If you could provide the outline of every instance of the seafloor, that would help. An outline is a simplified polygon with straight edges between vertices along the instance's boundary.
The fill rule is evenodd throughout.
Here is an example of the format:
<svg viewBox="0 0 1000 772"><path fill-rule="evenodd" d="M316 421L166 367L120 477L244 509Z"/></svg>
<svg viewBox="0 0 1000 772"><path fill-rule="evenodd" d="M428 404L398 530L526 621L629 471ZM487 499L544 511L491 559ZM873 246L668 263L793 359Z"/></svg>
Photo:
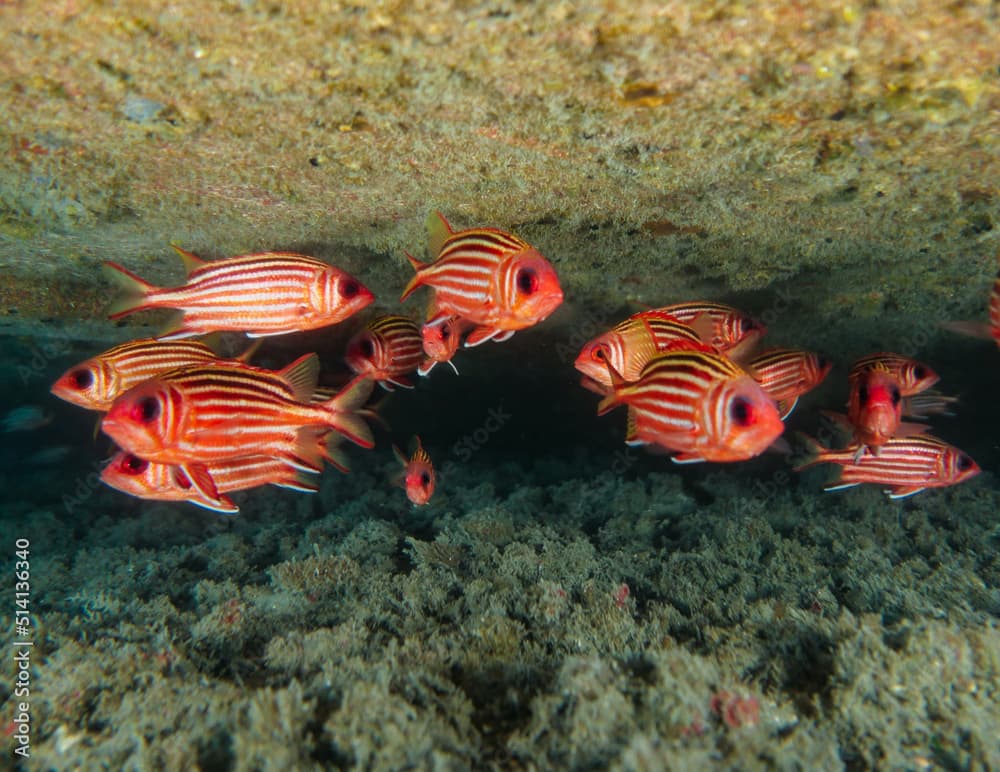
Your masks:
<svg viewBox="0 0 1000 772"><path fill-rule="evenodd" d="M756 769L1000 769L1000 355L993 343L951 336L939 321L985 318L986 294L997 267L1000 163L1000 26L996 2L305 3L86 3L0 2L0 382L4 411L35 404L51 422L0 436L3 566L3 765L16 763L17 703L29 703L30 769ZM50 398L47 388L64 369L118 341L152 332L153 315L109 323L99 261L112 258L159 283L181 281L170 240L212 258L259 249L295 249L330 260L360 276L388 312L411 273L402 250L422 254L424 216L439 207L459 226L488 224L516 230L554 262L567 303L539 328L457 355L460 377L444 369L383 401L375 451L350 450L352 473L326 472L317 496L270 488L237 495L239 516L129 498L96 481L110 445L94 432L95 417ZM968 452L985 471L969 483L892 502L873 486L823 494L829 468L794 474L794 457L771 453L746 464L685 466L624 446L622 414L598 417L571 364L580 344L639 306L699 298L733 302L768 322L770 343L814 348L835 359L833 375L792 414L790 431L817 431L819 408L841 408L851 359L882 348L920 357L942 374L941 390L961 397L956 416L935 418L933 431ZM388 448L419 433L442 473L432 505L416 510L390 482L399 467ZM334 377L356 318L336 329L267 341L255 361L273 367L314 350ZM30 540L30 696L16 696L14 544Z"/></svg>

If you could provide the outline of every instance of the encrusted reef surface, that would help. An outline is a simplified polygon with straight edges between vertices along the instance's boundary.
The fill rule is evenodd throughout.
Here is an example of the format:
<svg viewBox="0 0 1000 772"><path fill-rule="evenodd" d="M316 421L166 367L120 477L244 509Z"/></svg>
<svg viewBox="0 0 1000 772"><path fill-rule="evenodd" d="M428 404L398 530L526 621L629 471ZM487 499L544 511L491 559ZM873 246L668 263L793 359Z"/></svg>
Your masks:
<svg viewBox="0 0 1000 772"><path fill-rule="evenodd" d="M1000 453L1000 354L991 343L953 338L937 327L943 319L983 319L997 248L1000 97L995 3L276 3L217 3L0 3L0 331L0 392L4 406L41 405L52 421L32 432L0 434L0 533L6 577L17 538L31 540L31 769L697 769L1000 769ZM153 317L109 324L99 262L110 257L158 283L182 280L170 240L209 258L262 249L294 249L336 262L369 285L389 311L412 272L401 251L422 255L427 210L438 207L458 226L495 225L516 231L554 262L568 301L539 327L456 356L460 377L443 368L379 407L392 432L378 429L376 451L350 450L352 473L325 472L319 495L267 489L234 495L243 511L230 519L189 506L132 500L96 481L109 444L94 435L93 417L45 396L60 371L117 341L152 333ZM595 396L579 388L571 363L580 344L636 307L695 298L729 300L766 321L773 343L815 348L835 359L835 373L791 416L791 428L815 432L818 407L841 408L850 358L884 348L920 357L942 374L941 390L961 396L957 416L936 418L933 430L972 455L985 472L966 484L891 503L874 486L823 495L824 470L793 474L792 458L771 454L741 465L683 467L623 445L623 416L595 417ZM389 481L399 468L388 447L419 433L442 475L432 505L415 510ZM359 319L335 329L267 341L255 361L273 367L314 349L332 371ZM18 662L3 657L0 702L11 706ZM9 580L0 647L12 651L13 580Z"/></svg>

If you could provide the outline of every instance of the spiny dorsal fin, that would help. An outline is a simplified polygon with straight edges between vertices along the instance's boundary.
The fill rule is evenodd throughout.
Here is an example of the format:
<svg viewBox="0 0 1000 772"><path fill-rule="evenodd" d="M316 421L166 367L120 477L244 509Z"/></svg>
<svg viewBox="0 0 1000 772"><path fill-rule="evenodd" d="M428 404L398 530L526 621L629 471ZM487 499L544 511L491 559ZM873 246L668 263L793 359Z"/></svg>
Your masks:
<svg viewBox="0 0 1000 772"><path fill-rule="evenodd" d="M435 260L439 254L444 244L447 240L454 232L443 214L439 211L432 211L428 216L426 223L428 234L428 243L429 253Z"/></svg>
<svg viewBox="0 0 1000 772"><path fill-rule="evenodd" d="M185 269L186 275L190 276L195 271L206 264L206 262L194 254L184 249L175 243L171 243L171 247L176 251L181 258Z"/></svg>

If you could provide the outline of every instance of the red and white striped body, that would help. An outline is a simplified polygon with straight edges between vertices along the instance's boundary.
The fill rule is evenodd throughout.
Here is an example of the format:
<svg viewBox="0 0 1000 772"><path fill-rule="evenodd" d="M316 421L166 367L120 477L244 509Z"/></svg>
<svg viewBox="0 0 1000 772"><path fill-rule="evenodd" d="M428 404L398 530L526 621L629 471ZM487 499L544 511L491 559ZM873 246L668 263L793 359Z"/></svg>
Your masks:
<svg viewBox="0 0 1000 772"><path fill-rule="evenodd" d="M349 383L337 396L323 403L310 403L319 367L315 355L306 355L279 372L233 363L183 368L157 376L120 395L102 421L102 429L126 451L150 461L170 464L213 463L250 455L269 455L279 457L295 467L313 471L318 469L319 436L331 427L363 447L373 447L370 431L356 412L371 393L372 379L362 376Z"/></svg>
<svg viewBox="0 0 1000 772"><path fill-rule="evenodd" d="M680 462L744 460L756 456L772 444L782 433L783 427L773 401L754 380L736 365L720 354L694 351L673 351L659 355L648 363L636 383L616 383L611 394L602 401L598 410L599 416L621 403L629 405L629 426L626 441L630 445L657 444L678 454L673 460Z"/></svg>
<svg viewBox="0 0 1000 772"><path fill-rule="evenodd" d="M574 364L576 368L590 381L583 385L600 393L610 388L612 384L609 365L627 382L633 382L638 379L645 364L658 353L673 350L713 350L703 342L695 331L671 315L657 311L644 311L627 318L605 333L593 339L583 346ZM592 388L591 383L596 384L598 388Z"/></svg>
<svg viewBox="0 0 1000 772"><path fill-rule="evenodd" d="M877 368L886 370L898 383L901 395L905 397L916 395L934 385L940 380L940 376L926 364L905 356L889 352L877 352L857 360L850 369L848 379L852 384L863 374Z"/></svg>
<svg viewBox="0 0 1000 772"><path fill-rule="evenodd" d="M990 330L993 338L998 347L1000 347L1000 273L998 273L991 292L989 304L989 308Z"/></svg>
<svg viewBox="0 0 1000 772"><path fill-rule="evenodd" d="M405 376L415 371L424 359L423 342L420 329L408 316L388 315L374 318L348 342L345 357L346 364L354 373L371 375L383 388L392 392L392 385L413 388L412 381Z"/></svg>
<svg viewBox="0 0 1000 772"><path fill-rule="evenodd" d="M922 434L917 436L891 439L883 445L878 456L861 453L856 445L840 450L830 450L813 443L817 456L796 469L800 470L822 463L840 464L842 471L834 482L826 486L825 490L836 490L865 483L877 484L886 486L891 498L902 498L928 488L954 485L977 475L981 469L970 457L957 448L933 436Z"/></svg>
<svg viewBox="0 0 1000 772"><path fill-rule="evenodd" d="M427 265L407 254L417 272L400 297L402 302L419 286L428 285L436 291L428 324L438 324L456 315L477 326L464 343L471 347L487 340L505 341L517 330L532 326L546 318L562 302L563 296L555 270L540 253L518 237L495 228L478 228L454 232L439 213L429 219L431 252L437 254L437 260Z"/></svg>
<svg viewBox="0 0 1000 772"><path fill-rule="evenodd" d="M173 369L219 361L219 356L205 344L197 341L161 341L150 338L123 343L75 366L62 375L52 386L51 391L57 397L87 409L106 411L120 394L150 378Z"/></svg>
<svg viewBox="0 0 1000 772"><path fill-rule="evenodd" d="M124 451L119 451L101 472L102 481L120 491L144 499L168 501L186 501L216 511L234 514L240 509L224 494L270 484L306 492L318 491L318 485L280 459L266 456L249 456L212 464L205 467L219 495L214 499L206 495L190 478L183 466L150 462Z"/></svg>
<svg viewBox="0 0 1000 772"><path fill-rule="evenodd" d="M665 306L653 310L668 314L699 331L704 327L703 341L723 353L729 352L741 344L744 349L767 333L764 324L739 310L722 304L702 301L692 301Z"/></svg>
<svg viewBox="0 0 1000 772"><path fill-rule="evenodd" d="M832 367L832 362L812 352L796 349L772 348L763 352L750 361L747 366L749 370L764 389L777 403L782 421L791 413L797 402L798 397L815 388L826 376Z"/></svg>
<svg viewBox="0 0 1000 772"><path fill-rule="evenodd" d="M259 253L206 262L178 249L190 270L186 284L176 288L159 288L149 284L120 266L109 262L113 278L124 284L129 294L113 306L110 318L116 319L138 311L156 308L177 308L183 315L160 338L173 339L219 331L241 331L252 337L283 334L336 324L370 304L375 298L359 281L340 269L310 257L288 252Z"/></svg>

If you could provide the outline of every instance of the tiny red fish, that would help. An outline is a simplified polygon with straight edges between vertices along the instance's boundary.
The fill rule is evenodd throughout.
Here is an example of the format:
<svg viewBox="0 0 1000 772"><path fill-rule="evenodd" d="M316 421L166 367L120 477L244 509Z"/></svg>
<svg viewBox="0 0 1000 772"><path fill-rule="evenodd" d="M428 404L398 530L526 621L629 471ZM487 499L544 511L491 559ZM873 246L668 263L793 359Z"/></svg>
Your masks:
<svg viewBox="0 0 1000 772"><path fill-rule="evenodd" d="M207 262L175 246L188 271L187 284L176 288L158 288L113 262L105 263L111 278L124 287L126 295L112 306L110 318L117 319L139 311L157 308L179 309L176 317L159 338L169 340L220 331L241 331L252 337L283 334L334 325L374 302L374 296L362 283L342 270L308 256L285 252L258 253Z"/></svg>
<svg viewBox="0 0 1000 772"><path fill-rule="evenodd" d="M918 436L891 439L886 442L877 456L861 453L853 446L840 450L827 449L812 439L808 439L815 457L797 467L796 472L822 463L838 464L843 468L836 480L826 486L825 490L837 490L865 483L885 485L891 498L904 498L928 488L951 486L969 479L980 472L979 466L964 452L927 433Z"/></svg>
<svg viewBox="0 0 1000 772"><path fill-rule="evenodd" d="M940 376L926 364L905 356L889 352L878 352L859 359L852 366L848 376L850 382L854 381L867 371L878 368L884 369L897 381L902 397L909 397L920 393L931 387L940 380Z"/></svg>
<svg viewBox="0 0 1000 772"><path fill-rule="evenodd" d="M209 474L218 496L213 499L202 491L209 484L193 482L189 470L182 466L149 462L124 451L119 451L101 472L101 480L117 490L144 499L170 501L186 501L211 510L229 514L236 514L240 508L225 494L270 484L304 492L316 492L319 486L299 470L294 469L280 459L264 456L250 456L212 464L197 469L199 474Z"/></svg>
<svg viewBox="0 0 1000 772"><path fill-rule="evenodd" d="M453 316L437 324L424 324L421 329L422 345L426 358L417 369L420 376L427 376L437 363L447 363L457 375L458 371L452 359L461 344L461 336L469 325L459 317Z"/></svg>
<svg viewBox="0 0 1000 772"><path fill-rule="evenodd" d="M654 310L669 314L696 330L701 336L703 341L733 359L745 355L768 330L764 324L738 309L722 304L703 301L694 301L669 305Z"/></svg>
<svg viewBox="0 0 1000 772"><path fill-rule="evenodd" d="M413 388L413 381L406 376L415 371L424 359L422 339L420 329L409 317L395 315L379 316L368 322L365 327L352 337L347 345L345 360L350 369L357 374L370 374L385 390L392 391L393 385L405 388Z"/></svg>
<svg viewBox="0 0 1000 772"><path fill-rule="evenodd" d="M599 404L598 414L602 415L621 403L629 406L627 445L656 444L674 452L673 461L680 463L707 461L727 462L749 459L761 453L777 440L784 428L773 401L753 378L722 354L697 351L671 351L659 355L649 362L636 382L628 385L614 372L612 392Z"/></svg>
<svg viewBox="0 0 1000 772"><path fill-rule="evenodd" d="M210 363L221 360L219 355L202 342L190 340L164 341L149 338L125 342L69 369L52 386L51 393L66 401L91 410L106 411L120 394L154 376L176 368ZM237 360L245 361L246 354Z"/></svg>
<svg viewBox="0 0 1000 772"><path fill-rule="evenodd" d="M359 375L334 397L324 402L310 402L316 386L319 364L315 355L305 355L280 371L271 371L242 364L227 363L177 369L155 377L127 391L116 400L102 422L102 428L121 448L149 461L172 464L208 464L250 455L273 455L304 471L318 471L321 437L332 428L366 449L373 446L371 431L359 414L373 387L372 379Z"/></svg>
<svg viewBox="0 0 1000 772"><path fill-rule="evenodd" d="M410 501L416 506L422 506L428 503L434 492L436 481L436 475L430 457L422 446L420 438L416 436L416 450L408 460L397 446L393 446L394 454L404 467L402 482Z"/></svg>
<svg viewBox="0 0 1000 772"><path fill-rule="evenodd" d="M420 286L430 286L436 291L427 324L437 325L456 315L476 326L464 341L467 347L478 345L488 340L505 341L516 331L532 326L545 319L562 303L563 295L555 269L538 251L516 236L494 228L477 228L454 232L441 213L433 213L428 220L431 253L437 256L433 262L426 263L406 254L416 273L400 296L403 301Z"/></svg>
<svg viewBox="0 0 1000 772"><path fill-rule="evenodd" d="M712 351L711 347L704 343L695 331L671 315L658 311L643 311L627 318L605 333L589 341L582 348L574 364L575 368L584 375L583 387L604 395L613 384L608 365L627 382L633 382L638 379L646 363L658 353L673 350L697 350Z"/></svg>
<svg viewBox="0 0 1000 772"><path fill-rule="evenodd" d="M781 419L785 420L795 407L799 397L813 389L821 383L830 371L832 364L829 360L812 352L797 349L771 348L758 355L748 362L747 368L770 396L776 401Z"/></svg>

